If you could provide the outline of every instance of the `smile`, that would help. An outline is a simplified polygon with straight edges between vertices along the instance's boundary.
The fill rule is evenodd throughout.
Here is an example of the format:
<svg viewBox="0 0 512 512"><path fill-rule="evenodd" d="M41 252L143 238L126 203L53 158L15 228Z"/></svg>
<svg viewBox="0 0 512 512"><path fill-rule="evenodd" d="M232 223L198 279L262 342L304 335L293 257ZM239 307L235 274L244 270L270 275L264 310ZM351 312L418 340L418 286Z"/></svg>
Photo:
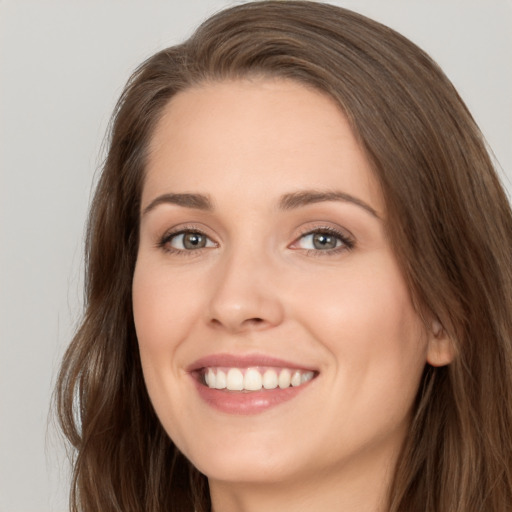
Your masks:
<svg viewBox="0 0 512 512"><path fill-rule="evenodd" d="M306 390L316 380L320 373L316 368L304 366L300 361L288 361L276 358L263 354L251 354L241 355L225 354L214 354L201 358L186 368L199 396L208 406L223 413L239 415L251 415L261 413L294 399L300 395L310 395Z"/></svg>
<svg viewBox="0 0 512 512"><path fill-rule="evenodd" d="M211 389L234 391L239 391L252 392L264 390L273 390L277 388L284 389L291 387L297 387L311 380L315 376L313 371L309 371L296 369L265 367L238 368L234 367L228 368L211 367L204 369L202 375L203 379L203 383Z"/></svg>

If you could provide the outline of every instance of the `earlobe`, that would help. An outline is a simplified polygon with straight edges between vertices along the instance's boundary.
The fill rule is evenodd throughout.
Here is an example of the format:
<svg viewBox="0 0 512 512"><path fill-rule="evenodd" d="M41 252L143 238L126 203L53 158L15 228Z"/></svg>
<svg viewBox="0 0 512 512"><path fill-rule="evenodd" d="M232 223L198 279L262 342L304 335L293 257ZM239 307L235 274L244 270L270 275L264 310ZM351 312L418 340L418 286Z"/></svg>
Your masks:
<svg viewBox="0 0 512 512"><path fill-rule="evenodd" d="M455 356L455 348L451 339L446 332L441 324L438 320L434 320L432 323L429 339L427 353L427 362L432 366L438 367L447 365L451 363Z"/></svg>

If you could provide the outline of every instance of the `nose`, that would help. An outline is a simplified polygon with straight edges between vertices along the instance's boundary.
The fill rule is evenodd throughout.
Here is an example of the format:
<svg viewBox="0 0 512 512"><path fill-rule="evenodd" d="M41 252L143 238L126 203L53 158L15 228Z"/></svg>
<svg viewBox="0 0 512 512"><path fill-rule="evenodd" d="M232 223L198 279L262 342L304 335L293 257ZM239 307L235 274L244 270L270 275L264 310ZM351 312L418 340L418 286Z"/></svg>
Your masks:
<svg viewBox="0 0 512 512"><path fill-rule="evenodd" d="M250 251L240 251L222 261L216 271L216 275L209 302L208 315L208 321L211 326L224 329L232 333L242 333L248 331L261 330L277 326L283 321L284 313L284 306L280 298L278 285L272 265L264 255L246 254Z"/></svg>

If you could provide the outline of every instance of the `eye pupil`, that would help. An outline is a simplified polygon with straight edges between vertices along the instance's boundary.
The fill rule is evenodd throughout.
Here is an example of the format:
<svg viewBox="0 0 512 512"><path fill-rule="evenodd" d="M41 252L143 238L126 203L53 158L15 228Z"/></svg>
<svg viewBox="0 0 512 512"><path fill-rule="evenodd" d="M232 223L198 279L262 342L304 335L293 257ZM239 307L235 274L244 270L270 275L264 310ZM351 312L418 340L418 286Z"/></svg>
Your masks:
<svg viewBox="0 0 512 512"><path fill-rule="evenodd" d="M201 248L206 246L206 237L199 233L185 233L183 237L183 244L186 249L194 249Z"/></svg>
<svg viewBox="0 0 512 512"><path fill-rule="evenodd" d="M334 249L337 244L337 239L335 236L325 233L315 233L313 237L313 244L316 249L324 250L327 249Z"/></svg>

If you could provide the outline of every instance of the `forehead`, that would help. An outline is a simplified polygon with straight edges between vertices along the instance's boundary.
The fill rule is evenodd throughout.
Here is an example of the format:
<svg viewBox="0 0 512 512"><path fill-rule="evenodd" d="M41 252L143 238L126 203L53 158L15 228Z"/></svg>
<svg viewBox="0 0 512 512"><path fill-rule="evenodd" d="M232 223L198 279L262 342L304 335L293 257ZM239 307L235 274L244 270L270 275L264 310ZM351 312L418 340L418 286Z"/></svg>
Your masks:
<svg viewBox="0 0 512 512"><path fill-rule="evenodd" d="M195 192L224 195L232 193L250 192L264 194L266 198L293 190L308 189L341 189L371 203L378 212L383 210L381 195L370 165L339 106L327 95L293 81L278 79L255 79L208 83L180 92L170 101L156 127L151 141L142 204L155 194L165 192Z"/></svg>

